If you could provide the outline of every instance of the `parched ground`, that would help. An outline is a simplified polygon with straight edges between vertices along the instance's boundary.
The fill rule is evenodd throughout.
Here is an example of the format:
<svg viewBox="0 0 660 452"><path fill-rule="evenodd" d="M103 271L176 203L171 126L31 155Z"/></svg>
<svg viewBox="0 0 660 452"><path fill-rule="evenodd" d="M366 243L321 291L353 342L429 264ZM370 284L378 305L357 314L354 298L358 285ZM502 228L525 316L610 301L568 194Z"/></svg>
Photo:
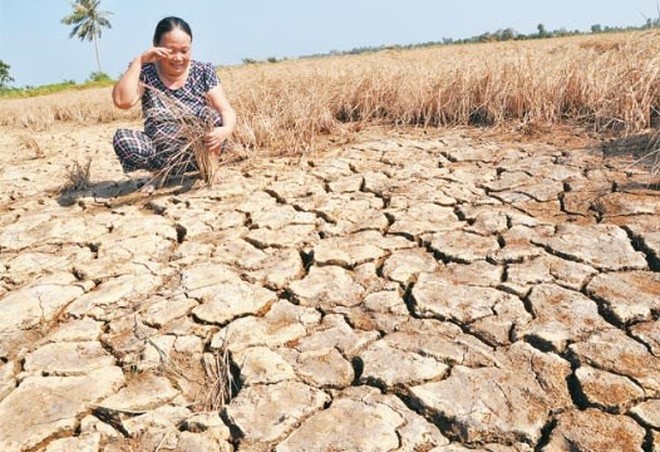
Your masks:
<svg viewBox="0 0 660 452"><path fill-rule="evenodd" d="M136 191L145 175L123 176L109 143L117 123L86 127L61 125L27 136L19 128L0 128L0 201L0 450L93 451L215 451L219 450L334 451L641 451L660 450L660 195L648 169L593 149L480 138L457 131L369 134L354 144L297 159L256 157L222 168L213 187L170 186L149 195ZM92 157L90 190L62 195L67 165ZM232 398L223 404L223 390Z"/></svg>

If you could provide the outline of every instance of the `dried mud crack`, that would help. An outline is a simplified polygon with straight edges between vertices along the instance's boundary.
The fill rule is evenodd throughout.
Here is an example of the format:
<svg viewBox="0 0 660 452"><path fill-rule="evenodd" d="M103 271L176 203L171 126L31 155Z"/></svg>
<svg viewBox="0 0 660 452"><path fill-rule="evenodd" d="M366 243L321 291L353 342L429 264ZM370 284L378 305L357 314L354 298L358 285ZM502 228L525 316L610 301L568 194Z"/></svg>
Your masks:
<svg viewBox="0 0 660 452"><path fill-rule="evenodd" d="M108 183L125 177L109 153L92 164L92 177L102 181L64 205L52 198L52 181L4 196L12 212L0 220L0 450L169 450L178 451L257 450L545 451L566 450L655 450L660 448L660 196L649 172L589 150L473 139L456 131L440 131L423 136L373 137L313 159L253 159L220 169L217 184L192 190L168 187L150 196L130 192L131 181ZM12 167L0 168L6 178Z"/></svg>

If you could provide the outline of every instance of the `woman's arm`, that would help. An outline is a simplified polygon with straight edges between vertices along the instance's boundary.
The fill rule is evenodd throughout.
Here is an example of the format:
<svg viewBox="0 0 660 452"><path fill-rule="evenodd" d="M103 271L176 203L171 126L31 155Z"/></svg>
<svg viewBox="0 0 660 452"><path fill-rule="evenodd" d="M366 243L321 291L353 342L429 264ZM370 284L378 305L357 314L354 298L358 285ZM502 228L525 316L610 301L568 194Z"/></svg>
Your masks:
<svg viewBox="0 0 660 452"><path fill-rule="evenodd" d="M140 76L142 65L148 63L157 61L158 59L166 57L171 52L169 49L161 47L153 47L131 61L127 70L119 79L114 86L112 94L114 104L119 108L124 109L131 108L142 96L144 92L144 87L140 85Z"/></svg>
<svg viewBox="0 0 660 452"><path fill-rule="evenodd" d="M112 94L114 105L122 109L129 109L140 99L145 89L139 84L140 71L141 73L142 60L141 55L132 60L127 70L119 79L114 86Z"/></svg>
<svg viewBox="0 0 660 452"><path fill-rule="evenodd" d="M219 153L223 144L232 134L236 125L237 120L235 111L231 106L226 96L222 85L217 85L207 92L209 103L220 115L222 119L222 126L217 127L206 136L205 142L208 149L212 152Z"/></svg>

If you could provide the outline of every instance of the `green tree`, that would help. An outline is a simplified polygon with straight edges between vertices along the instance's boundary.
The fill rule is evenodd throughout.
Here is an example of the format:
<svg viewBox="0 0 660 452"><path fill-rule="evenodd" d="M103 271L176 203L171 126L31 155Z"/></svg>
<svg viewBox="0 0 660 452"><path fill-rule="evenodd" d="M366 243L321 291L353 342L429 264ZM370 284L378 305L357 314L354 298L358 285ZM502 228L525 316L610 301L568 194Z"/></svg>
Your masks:
<svg viewBox="0 0 660 452"><path fill-rule="evenodd" d="M540 23L537 25L538 35L541 39L542 38L548 37L549 35L544 25L545 24Z"/></svg>
<svg viewBox="0 0 660 452"><path fill-rule="evenodd" d="M74 25L69 37L71 38L75 36L82 40L94 41L98 72L102 72L100 62L98 47L98 40L101 36L103 27L112 28L108 18L113 12L99 10L100 0L78 0L70 2L74 12L62 19L61 22L66 25Z"/></svg>
<svg viewBox="0 0 660 452"><path fill-rule="evenodd" d="M504 41L509 40L515 39L517 37L518 33L512 28L508 28L503 30L498 30L496 33L498 40Z"/></svg>
<svg viewBox="0 0 660 452"><path fill-rule="evenodd" d="M0 61L0 89L2 88L6 88L8 84L15 80L9 75L9 73L10 65L1 60Z"/></svg>

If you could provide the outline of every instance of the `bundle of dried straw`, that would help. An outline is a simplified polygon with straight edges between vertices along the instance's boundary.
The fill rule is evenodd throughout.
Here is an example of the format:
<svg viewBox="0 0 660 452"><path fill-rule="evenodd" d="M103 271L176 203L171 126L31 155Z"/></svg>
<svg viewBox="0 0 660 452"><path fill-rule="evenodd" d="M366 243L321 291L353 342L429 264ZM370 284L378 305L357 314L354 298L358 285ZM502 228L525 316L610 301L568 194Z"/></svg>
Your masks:
<svg viewBox="0 0 660 452"><path fill-rule="evenodd" d="M195 114L185 105L177 99L154 87L142 84L154 94L161 104L150 109L148 113L148 119L152 120L165 131L154 138L154 145L157 150L156 159L161 162L161 169L157 171L147 185L156 185L160 187L174 176L181 176L185 173L195 171L199 173L199 177L205 181L209 187L213 184L216 170L221 164L236 161L236 154L232 143L226 142L220 155L207 150L204 138L215 127L213 114ZM243 158L239 154L239 160ZM234 154L233 157L227 154Z"/></svg>

